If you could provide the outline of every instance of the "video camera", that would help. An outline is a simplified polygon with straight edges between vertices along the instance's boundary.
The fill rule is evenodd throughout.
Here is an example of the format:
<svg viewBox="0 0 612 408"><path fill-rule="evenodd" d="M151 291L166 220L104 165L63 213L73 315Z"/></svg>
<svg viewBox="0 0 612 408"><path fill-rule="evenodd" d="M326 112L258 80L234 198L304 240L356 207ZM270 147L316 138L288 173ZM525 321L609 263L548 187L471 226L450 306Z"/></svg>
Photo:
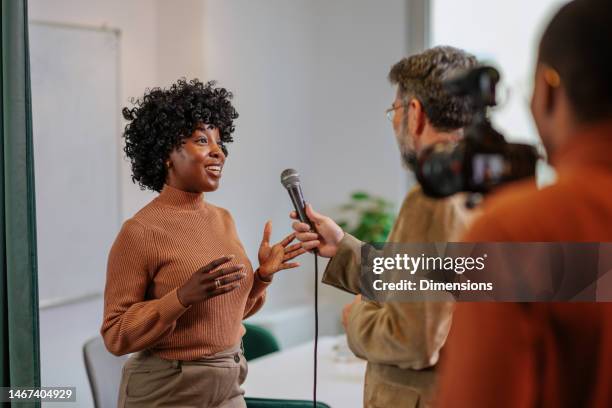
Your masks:
<svg viewBox="0 0 612 408"><path fill-rule="evenodd" d="M471 123L464 129L464 138L456 143L444 142L435 144L422 151L416 159L415 174L425 194L437 198L447 197L458 192L485 193L504 183L534 176L536 164L539 156L534 146L507 142L502 134L494 129L488 117L488 107L496 105L495 89L500 77L499 72L494 68L487 66L480 66L447 80L443 84L444 89L452 95L467 97L475 113Z"/></svg>

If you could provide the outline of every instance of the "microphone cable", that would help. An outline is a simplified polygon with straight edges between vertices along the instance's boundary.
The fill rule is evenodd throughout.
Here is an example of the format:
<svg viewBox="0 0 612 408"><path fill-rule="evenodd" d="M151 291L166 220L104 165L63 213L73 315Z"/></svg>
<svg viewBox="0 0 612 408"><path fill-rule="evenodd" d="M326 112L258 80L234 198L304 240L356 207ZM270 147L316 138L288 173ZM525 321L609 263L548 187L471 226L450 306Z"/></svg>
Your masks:
<svg viewBox="0 0 612 408"><path fill-rule="evenodd" d="M314 252L315 272L315 282L314 280L315 288L314 298L315 316L315 325L314 348L314 370L313 393L313 407L317 408L317 374L318 366L317 362L318 350L318 331L319 327L318 316L318 256L316 251Z"/></svg>
<svg viewBox="0 0 612 408"><path fill-rule="evenodd" d="M305 202L301 188L299 174L295 169L288 168L283 171L280 178L281 184L287 189L296 214L296 218L302 222L310 225L310 229L316 231L313 224L308 218L305 211L306 202ZM313 248L315 267L315 291L314 295L315 317L314 359L313 392L313 407L317 408L317 397L318 345L319 319L318 321L318 252L317 248Z"/></svg>

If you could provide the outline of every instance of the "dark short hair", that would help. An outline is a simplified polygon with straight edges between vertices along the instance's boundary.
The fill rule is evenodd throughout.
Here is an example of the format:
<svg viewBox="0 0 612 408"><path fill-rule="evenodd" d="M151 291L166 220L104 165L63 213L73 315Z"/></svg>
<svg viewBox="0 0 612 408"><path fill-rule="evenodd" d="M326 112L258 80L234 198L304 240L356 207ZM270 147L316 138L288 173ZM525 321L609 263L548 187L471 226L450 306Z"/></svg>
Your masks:
<svg viewBox="0 0 612 408"><path fill-rule="evenodd" d="M573 111L579 121L593 121L612 117L612 3L608 0L577 0L567 4L558 11L546 29L541 39L539 51L539 61L549 65L557 71L566 90Z"/></svg>
<svg viewBox="0 0 612 408"><path fill-rule="evenodd" d="M226 144L233 141L232 134L235 130L233 121L239 116L231 103L232 93L221 87L216 87L214 81L203 83L196 79L187 82L183 77L166 89L158 88L147 90L142 98L133 101L134 107L122 109L123 117L128 121L124 131L125 146L124 150L131 164L133 181L138 183L143 190L147 189L160 192L166 180L167 170L165 163L173 149L180 146L183 140L189 138L195 129L202 124L211 125L219 129L222 149L227 156Z"/></svg>
<svg viewBox="0 0 612 408"><path fill-rule="evenodd" d="M439 130L452 130L464 127L470 123L474 112L467 97L450 95L442 88L442 82L457 71L469 69L478 65L476 57L462 50L448 46L438 46L403 59L392 67L389 74L389 79L392 84L398 84L401 97L413 96L420 101L429 120L434 127Z"/></svg>

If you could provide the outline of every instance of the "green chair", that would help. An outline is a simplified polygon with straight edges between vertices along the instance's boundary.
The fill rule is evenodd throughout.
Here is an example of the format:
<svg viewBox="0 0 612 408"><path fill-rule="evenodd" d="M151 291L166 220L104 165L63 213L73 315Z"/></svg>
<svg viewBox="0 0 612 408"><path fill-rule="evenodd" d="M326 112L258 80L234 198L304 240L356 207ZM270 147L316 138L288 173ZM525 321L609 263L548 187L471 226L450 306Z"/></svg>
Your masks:
<svg viewBox="0 0 612 408"><path fill-rule="evenodd" d="M277 399L255 398L251 398L247 397L246 399L245 397L247 408L313 408L313 402L305 400L285 400ZM317 402L316 407L319 408L331 408L330 406L322 402Z"/></svg>
<svg viewBox="0 0 612 408"><path fill-rule="evenodd" d="M274 335L268 330L260 326L244 323L246 330L246 332L242 340L243 341L244 355L247 361L281 350L280 347Z"/></svg>
<svg viewBox="0 0 612 408"><path fill-rule="evenodd" d="M244 355L247 361L281 350L278 342L274 336L268 329L252 324L244 323L246 330L243 340ZM274 399L245 397L247 408L313 408L313 402L305 400L292 400ZM328 405L317 401L316 408L332 408Z"/></svg>

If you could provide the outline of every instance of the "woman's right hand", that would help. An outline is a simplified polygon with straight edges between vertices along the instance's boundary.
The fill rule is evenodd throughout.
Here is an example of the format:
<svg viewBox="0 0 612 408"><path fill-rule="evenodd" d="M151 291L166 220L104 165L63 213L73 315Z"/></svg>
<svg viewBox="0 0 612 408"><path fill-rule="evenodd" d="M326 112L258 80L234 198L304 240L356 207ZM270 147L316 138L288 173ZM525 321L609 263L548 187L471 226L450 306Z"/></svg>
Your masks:
<svg viewBox="0 0 612 408"><path fill-rule="evenodd" d="M229 255L214 260L194 273L177 291L177 295L180 302L183 306L187 307L205 300L234 290L239 287L239 284L233 283L245 277L245 272L236 273L245 267L241 264L219 269L217 268L233 259L235 255ZM227 276L234 274L233 276Z"/></svg>

